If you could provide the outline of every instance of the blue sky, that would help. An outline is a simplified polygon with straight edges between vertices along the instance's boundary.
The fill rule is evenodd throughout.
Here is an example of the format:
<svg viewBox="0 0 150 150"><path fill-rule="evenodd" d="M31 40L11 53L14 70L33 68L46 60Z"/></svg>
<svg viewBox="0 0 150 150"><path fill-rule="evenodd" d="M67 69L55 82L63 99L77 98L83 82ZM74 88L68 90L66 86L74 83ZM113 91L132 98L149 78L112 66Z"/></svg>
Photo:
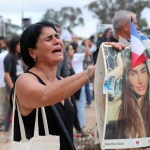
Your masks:
<svg viewBox="0 0 150 150"><path fill-rule="evenodd" d="M5 20L6 19L11 19L12 23L16 24L21 25L21 21L22 11L24 16L25 17L29 17L32 19L32 23L34 23L40 20L48 8L52 8L55 10L59 10L64 6L70 6L79 7L82 9L84 17L85 22L85 26L80 26L74 29L74 32L78 35L84 37L88 37L96 32L96 29L98 21L92 17L92 13L86 10L84 6L89 3L93 1L94 0L1 0L0 5L0 16L3 16ZM147 21L150 13L150 12L148 9L143 12L143 16L147 18ZM149 27L150 25L150 18L149 20Z"/></svg>

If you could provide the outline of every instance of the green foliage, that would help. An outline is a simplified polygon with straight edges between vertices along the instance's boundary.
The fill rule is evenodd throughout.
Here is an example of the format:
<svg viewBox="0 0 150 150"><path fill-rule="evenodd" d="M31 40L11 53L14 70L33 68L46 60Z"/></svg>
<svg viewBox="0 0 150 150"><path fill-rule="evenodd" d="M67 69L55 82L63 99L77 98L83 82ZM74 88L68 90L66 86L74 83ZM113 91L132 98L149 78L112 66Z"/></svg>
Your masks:
<svg viewBox="0 0 150 150"><path fill-rule="evenodd" d="M142 11L146 8L150 8L150 0L96 0L87 5L87 7L88 9L93 12L94 16L98 18L102 23L107 24L112 23L112 19L114 15L115 12L119 10L129 10L134 12L135 13L136 13L139 26L139 27L143 27L148 25L147 24L146 20L142 19L141 16Z"/></svg>
<svg viewBox="0 0 150 150"><path fill-rule="evenodd" d="M48 21L53 22L60 25L61 26L63 26L67 28L71 31L71 29L79 25L83 25L84 23L84 21L81 15L82 15L82 12L80 8L66 7L62 7L60 11L56 11L53 9L48 9L44 15L42 19L44 21Z"/></svg>

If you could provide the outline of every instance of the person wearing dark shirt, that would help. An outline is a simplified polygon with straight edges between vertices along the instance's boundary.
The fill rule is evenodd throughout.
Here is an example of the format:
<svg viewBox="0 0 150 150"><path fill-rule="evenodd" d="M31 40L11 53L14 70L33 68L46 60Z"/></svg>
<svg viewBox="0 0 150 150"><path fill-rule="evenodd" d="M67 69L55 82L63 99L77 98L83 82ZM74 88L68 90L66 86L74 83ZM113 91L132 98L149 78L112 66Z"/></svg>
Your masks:
<svg viewBox="0 0 150 150"><path fill-rule="evenodd" d="M64 78L68 76L69 76L69 69L67 63L67 56L66 51L63 52L64 58L64 60L60 62L57 66L57 76L60 76Z"/></svg>
<svg viewBox="0 0 150 150"><path fill-rule="evenodd" d="M100 46L103 42L107 42L111 41L112 33L112 29L111 28L107 28L102 35L102 36L99 40L98 38L97 45L97 49L93 54L93 63L96 64L96 62L99 50Z"/></svg>
<svg viewBox="0 0 150 150"><path fill-rule="evenodd" d="M20 40L18 36L16 36L12 38L9 44L9 52L6 56L4 60L4 66L5 74L6 90L8 97L9 99L11 92L12 89L17 76L17 71L16 67L17 63L18 55L20 53L20 49L19 40ZM4 130L7 132L9 131L10 121L10 120L12 109L9 103L8 102L8 107L5 120L4 122L4 126L5 126Z"/></svg>
<svg viewBox="0 0 150 150"><path fill-rule="evenodd" d="M125 39L128 40L130 40L130 28L131 16L133 19L133 21L136 26L137 30L138 29L137 18L136 19L136 14L130 11L124 10L120 10L116 12L113 18L112 22L114 31L114 35L110 37L109 41L107 42L118 42L119 40L119 36L120 36ZM98 51L95 52L94 60L94 64L96 64L97 54L98 56ZM103 42L105 42L104 40ZM123 42L122 44L124 44ZM99 48L98 49L99 51Z"/></svg>
<svg viewBox="0 0 150 150"><path fill-rule="evenodd" d="M57 69L57 73L56 71L57 76L60 76L64 78L68 76L69 76L69 69L67 63L67 56L66 51L63 51L63 55L64 57L63 62L62 60L59 64L58 62ZM61 26L58 24L54 24L54 26L58 34L61 36Z"/></svg>

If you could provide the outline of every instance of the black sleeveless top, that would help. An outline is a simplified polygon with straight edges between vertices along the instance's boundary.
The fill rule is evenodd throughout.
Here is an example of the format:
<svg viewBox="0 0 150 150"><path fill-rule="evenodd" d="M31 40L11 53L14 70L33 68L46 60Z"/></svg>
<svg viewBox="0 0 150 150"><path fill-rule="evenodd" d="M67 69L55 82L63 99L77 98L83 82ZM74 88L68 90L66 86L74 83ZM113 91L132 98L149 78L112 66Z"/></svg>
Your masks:
<svg viewBox="0 0 150 150"><path fill-rule="evenodd" d="M60 102L54 105L59 113L60 116L73 142L73 127L74 115L74 111L73 107L71 103L68 99L64 100L64 105ZM48 123L49 131L50 134L52 135L56 135L60 136L60 150L71 150L69 146L68 145L67 140L63 134L61 129L55 117L54 112L51 107L52 106L46 106L45 109L46 114ZM34 130L35 119L36 109L34 109L30 114L26 116L22 116L25 128L27 139L33 138ZM14 140L16 141L20 141L21 139L19 124L17 110L15 113L14 136ZM44 128L42 118L41 110L39 108L39 134L41 135L45 135L44 130ZM27 73L30 73L36 76L38 80L41 84L46 85L37 75L31 72L27 71ZM59 77L58 79L60 79Z"/></svg>

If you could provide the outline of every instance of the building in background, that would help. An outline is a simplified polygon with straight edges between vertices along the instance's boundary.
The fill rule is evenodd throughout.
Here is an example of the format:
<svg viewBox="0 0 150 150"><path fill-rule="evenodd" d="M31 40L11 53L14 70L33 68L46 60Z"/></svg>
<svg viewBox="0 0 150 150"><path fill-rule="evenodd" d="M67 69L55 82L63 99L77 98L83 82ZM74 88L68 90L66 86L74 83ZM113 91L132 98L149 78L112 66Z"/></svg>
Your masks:
<svg viewBox="0 0 150 150"><path fill-rule="evenodd" d="M18 35L20 35L22 32L22 28L20 26L12 24L10 19L5 20L1 15L0 17L0 36L2 36L6 38L8 40L10 40L12 37L13 36L17 34Z"/></svg>
<svg viewBox="0 0 150 150"><path fill-rule="evenodd" d="M31 25L32 21L31 23L31 18L22 18L22 29L24 29L30 25Z"/></svg>
<svg viewBox="0 0 150 150"><path fill-rule="evenodd" d="M5 37L6 35L6 28L3 17L1 15L0 17L0 36L1 36Z"/></svg>

